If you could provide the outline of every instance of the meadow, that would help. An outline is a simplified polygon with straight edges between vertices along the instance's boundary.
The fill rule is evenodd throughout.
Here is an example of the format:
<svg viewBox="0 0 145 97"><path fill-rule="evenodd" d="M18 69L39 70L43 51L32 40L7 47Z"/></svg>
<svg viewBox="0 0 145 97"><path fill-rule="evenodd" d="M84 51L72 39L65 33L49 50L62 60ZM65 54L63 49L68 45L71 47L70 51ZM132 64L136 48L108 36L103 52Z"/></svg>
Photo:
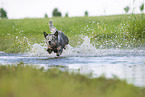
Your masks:
<svg viewBox="0 0 145 97"><path fill-rule="evenodd" d="M97 47L95 48L124 48L139 47L144 45L145 39L145 15L141 14L143 15L126 15L108 16L88 17L81 17L61 18L52 18L54 23L54 25L58 30L62 30L69 38L71 46L75 46L79 45L83 42L82 37L87 36L91 39L91 43ZM0 22L0 51L3 51L7 53L22 53L26 52L30 48L32 44L37 43L45 43L45 40L43 35L43 31L50 33L48 22L50 18L44 18L36 19L27 18L23 19L1 19Z"/></svg>
<svg viewBox="0 0 145 97"><path fill-rule="evenodd" d="M70 73L67 71L63 72L58 69L54 68L46 70L42 68L38 69L38 67L31 66L29 65L24 65L21 61L21 63L14 65L0 65L0 97L144 97L145 93L145 89L140 87L136 87L130 84L128 84L124 81L122 81L115 77L112 79L106 79L106 78L102 76L98 78L95 78L91 79L85 76L75 73Z"/></svg>

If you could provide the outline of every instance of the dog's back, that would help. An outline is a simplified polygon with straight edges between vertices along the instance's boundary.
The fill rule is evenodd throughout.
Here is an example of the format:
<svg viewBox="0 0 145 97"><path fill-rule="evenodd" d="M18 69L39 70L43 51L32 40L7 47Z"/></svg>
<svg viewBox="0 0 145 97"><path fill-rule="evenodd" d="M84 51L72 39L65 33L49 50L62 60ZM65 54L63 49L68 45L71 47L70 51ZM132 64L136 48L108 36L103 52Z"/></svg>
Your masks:
<svg viewBox="0 0 145 97"><path fill-rule="evenodd" d="M69 42L68 38L62 31L58 31L58 42L63 46L67 45Z"/></svg>
<svg viewBox="0 0 145 97"><path fill-rule="evenodd" d="M68 38L62 31L58 31L54 26L52 20L49 20L49 27L50 31L54 34L57 30L58 32L58 43L63 46L67 45L69 42Z"/></svg>

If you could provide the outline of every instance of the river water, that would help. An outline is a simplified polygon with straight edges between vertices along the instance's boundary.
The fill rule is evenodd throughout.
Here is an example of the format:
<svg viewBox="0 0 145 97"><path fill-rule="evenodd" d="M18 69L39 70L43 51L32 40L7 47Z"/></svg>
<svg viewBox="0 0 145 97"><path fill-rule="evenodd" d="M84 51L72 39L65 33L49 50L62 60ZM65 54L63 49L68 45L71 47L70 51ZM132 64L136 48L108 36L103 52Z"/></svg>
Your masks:
<svg viewBox="0 0 145 97"><path fill-rule="evenodd" d="M116 76L121 79L126 80L128 83L133 84L137 86L145 86L145 50L144 48L136 49L138 48L130 49L116 49L118 48L110 49L97 49L92 45L89 43L87 39L80 46L76 47L72 47L69 45L65 51L64 49L64 51L60 57L56 57L56 56L53 52L50 56L46 51L46 45L42 46L41 44L33 44L30 51L27 52L23 54L15 54L0 52L0 64L4 65L7 64L15 64L21 62L22 62L29 65L31 64L36 65L40 65L38 66L43 67L46 69L50 68L53 66L57 67L61 66L60 67L62 70L64 66L68 71L72 72L78 72L85 75L86 74L92 74L92 77L98 77L103 75L107 77L108 78L112 78Z"/></svg>

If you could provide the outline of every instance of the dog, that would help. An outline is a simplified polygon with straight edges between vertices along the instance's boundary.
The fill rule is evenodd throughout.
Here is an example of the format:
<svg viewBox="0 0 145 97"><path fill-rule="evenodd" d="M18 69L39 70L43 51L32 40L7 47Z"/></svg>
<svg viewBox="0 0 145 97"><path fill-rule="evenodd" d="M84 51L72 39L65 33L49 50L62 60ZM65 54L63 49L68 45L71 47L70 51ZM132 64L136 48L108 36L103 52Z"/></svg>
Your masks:
<svg viewBox="0 0 145 97"><path fill-rule="evenodd" d="M51 54L53 50L54 54L55 52L57 56L60 56L62 53L64 48L65 50L67 44L68 45L69 44L69 40L68 37L63 33L65 32L59 31L53 26L52 20L49 20L49 28L52 33L53 34L48 34L44 31L43 33L46 40L46 43L48 47L47 50L48 53Z"/></svg>

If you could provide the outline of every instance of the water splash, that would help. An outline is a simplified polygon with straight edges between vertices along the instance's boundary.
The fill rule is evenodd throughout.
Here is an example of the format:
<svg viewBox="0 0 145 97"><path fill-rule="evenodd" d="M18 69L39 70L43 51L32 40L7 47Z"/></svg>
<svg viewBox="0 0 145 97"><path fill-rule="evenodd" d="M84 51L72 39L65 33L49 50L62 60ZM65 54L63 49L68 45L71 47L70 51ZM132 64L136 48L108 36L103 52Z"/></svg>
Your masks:
<svg viewBox="0 0 145 97"><path fill-rule="evenodd" d="M90 38L87 36L86 36L82 38L84 41L81 45L75 47L71 47L69 44L66 50L65 49L63 54L69 56L94 56L95 55L95 51L97 50L95 46L93 46L90 42Z"/></svg>
<svg viewBox="0 0 145 97"><path fill-rule="evenodd" d="M84 41L81 45L74 47L70 46L72 45L67 45L66 49L63 51L62 56L94 56L98 53L96 53L97 51L96 47L91 44L90 42L90 38L87 36L86 36L82 38ZM48 53L46 50L47 49L47 45L44 43L40 43L42 44L34 44L29 48L31 48L30 51L29 51L26 53L24 54L28 54L30 56L50 56L52 57L57 55L55 53L49 54Z"/></svg>
<svg viewBox="0 0 145 97"><path fill-rule="evenodd" d="M24 53L27 54L30 56L44 56L48 55L46 50L46 46L43 44L34 44L30 47L31 49L27 52Z"/></svg>
<svg viewBox="0 0 145 97"><path fill-rule="evenodd" d="M70 46L72 45L67 45L66 49L63 52L61 56L74 57L78 56L81 57L86 57L91 56L89 57L102 56L138 56L142 55L140 56L145 56L145 50L141 49L133 48L135 49L120 49L116 48L106 49L108 48L104 49L97 49L94 44L93 46L90 42L90 38L88 36L84 36L83 38L82 36L83 42L81 45L78 45L74 47ZM46 50L47 49L47 45L44 43L40 43L42 44L34 44L29 48L31 48L29 52L28 50L27 54L30 56L44 56L55 57L56 55L55 53L49 54L48 53Z"/></svg>

